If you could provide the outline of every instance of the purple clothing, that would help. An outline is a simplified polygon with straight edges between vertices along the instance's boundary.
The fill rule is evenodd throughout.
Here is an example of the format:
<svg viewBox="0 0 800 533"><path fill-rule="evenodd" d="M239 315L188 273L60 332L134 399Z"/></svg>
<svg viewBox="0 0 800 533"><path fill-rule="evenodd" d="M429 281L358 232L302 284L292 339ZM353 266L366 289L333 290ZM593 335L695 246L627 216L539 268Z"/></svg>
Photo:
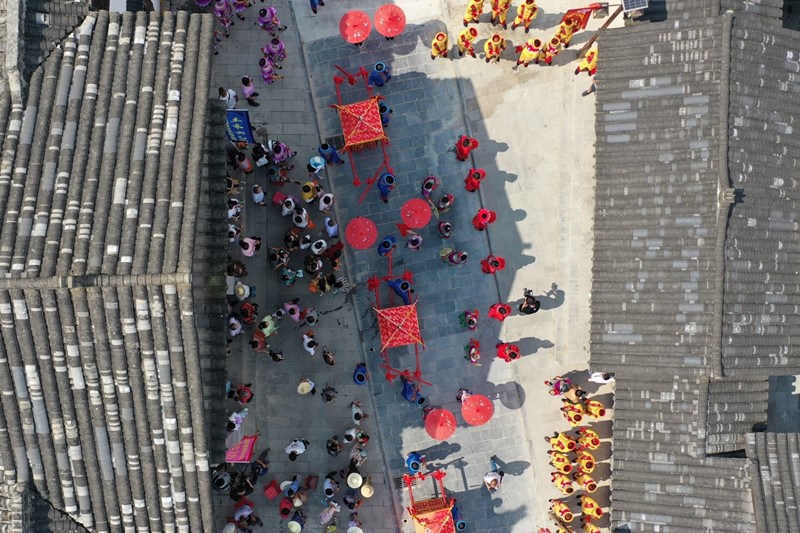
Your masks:
<svg viewBox="0 0 800 533"><path fill-rule="evenodd" d="M275 63L284 60L286 57L285 45L281 40L274 38L271 42L267 43L262 49L262 51L267 58L273 63Z"/></svg>
<svg viewBox="0 0 800 533"><path fill-rule="evenodd" d="M270 6L261 10L259 13L257 24L263 29L273 33L279 30L281 25L278 17L276 7Z"/></svg>
<svg viewBox="0 0 800 533"><path fill-rule="evenodd" d="M242 93L245 99L248 99L252 97L255 93L255 88L252 83L252 79L249 85L242 85L241 88ZM248 79L250 79L249 76Z"/></svg>

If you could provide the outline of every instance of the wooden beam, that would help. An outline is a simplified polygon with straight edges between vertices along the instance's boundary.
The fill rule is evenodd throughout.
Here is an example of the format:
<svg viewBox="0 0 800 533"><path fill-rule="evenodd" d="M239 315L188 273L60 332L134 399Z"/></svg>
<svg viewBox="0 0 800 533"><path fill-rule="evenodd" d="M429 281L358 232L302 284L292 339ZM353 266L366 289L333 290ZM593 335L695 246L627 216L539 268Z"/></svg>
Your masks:
<svg viewBox="0 0 800 533"><path fill-rule="evenodd" d="M583 46L577 53L577 58L582 58L597 39L602 31L608 27L623 10L623 6L621 4L615 11L594 34Z"/></svg>

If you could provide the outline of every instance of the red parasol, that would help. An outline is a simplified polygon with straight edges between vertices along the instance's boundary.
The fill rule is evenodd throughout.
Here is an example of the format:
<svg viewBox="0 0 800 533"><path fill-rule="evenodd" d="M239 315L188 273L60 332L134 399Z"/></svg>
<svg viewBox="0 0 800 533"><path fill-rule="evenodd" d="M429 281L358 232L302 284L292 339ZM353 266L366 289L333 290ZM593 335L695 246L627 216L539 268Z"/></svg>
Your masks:
<svg viewBox="0 0 800 533"><path fill-rule="evenodd" d="M440 441L445 440L454 434L456 427L456 419L452 412L446 409L441 408L437 408L430 411L425 417L425 428L428 434L433 438Z"/></svg>
<svg viewBox="0 0 800 533"><path fill-rule="evenodd" d="M489 398L483 395L476 394L472 394L463 402L461 412L464 419L468 424L475 426L479 426L484 424L492 418L494 412L494 408L493 404Z"/></svg>
<svg viewBox="0 0 800 533"><path fill-rule="evenodd" d="M345 232L345 237L346 241L352 248L360 250L366 249L373 245L377 239L377 228L374 222L367 218L363 217L358 217L351 220L347 225Z"/></svg>
<svg viewBox="0 0 800 533"><path fill-rule="evenodd" d="M391 4L386 4L381 6L376 10L374 18L374 24L377 32L383 36L389 38L395 37L401 33L405 27L406 23L406 18L404 12L399 6Z"/></svg>
<svg viewBox="0 0 800 533"><path fill-rule="evenodd" d="M432 214L430 204L425 200L418 198L413 198L405 202L401 208L401 217L404 223L407 227L415 229L422 228L430 221Z"/></svg>
<svg viewBox="0 0 800 533"><path fill-rule="evenodd" d="M357 10L353 10L348 12L340 18L339 28L342 38L347 42L353 44L361 43L367 39L370 33L372 25L368 14L363 11Z"/></svg>

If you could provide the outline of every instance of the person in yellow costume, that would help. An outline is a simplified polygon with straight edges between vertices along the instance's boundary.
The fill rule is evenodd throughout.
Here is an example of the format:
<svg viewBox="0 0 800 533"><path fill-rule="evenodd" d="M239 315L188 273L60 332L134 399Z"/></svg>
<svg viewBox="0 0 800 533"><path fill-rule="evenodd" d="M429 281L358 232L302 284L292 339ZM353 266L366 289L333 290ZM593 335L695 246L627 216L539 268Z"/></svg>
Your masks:
<svg viewBox="0 0 800 533"><path fill-rule="evenodd" d="M480 15L483 13L484 4L484 0L468 0L468 5L467 5L464 17L463 22L464 27L467 27L468 23L473 22L478 23Z"/></svg>
<svg viewBox="0 0 800 533"><path fill-rule="evenodd" d="M449 40L447 35L443 32L438 32L435 36L432 42L431 47L431 59L433 60L437 57L441 57L446 58L448 53L449 47Z"/></svg>
<svg viewBox="0 0 800 533"><path fill-rule="evenodd" d="M493 60L497 63L500 59L502 53L506 47L506 41L503 37L496 33L489 39L488 39L484 45L485 57L486 62L488 63Z"/></svg>
<svg viewBox="0 0 800 533"><path fill-rule="evenodd" d="M474 58L476 57L473 42L478 37L478 31L474 28L468 28L459 35L457 43L459 50L459 55L463 56L465 52Z"/></svg>
<svg viewBox="0 0 800 533"><path fill-rule="evenodd" d="M523 64L526 68L532 60L538 64L540 55L542 48L542 41L538 38L534 38L528 40L524 45L518 48L520 55L517 61L517 65Z"/></svg>
<svg viewBox="0 0 800 533"><path fill-rule="evenodd" d="M572 37L579 27L579 21L574 18L568 18L560 23L556 36L563 44L564 48L568 48Z"/></svg>
<svg viewBox="0 0 800 533"><path fill-rule="evenodd" d="M526 1L517 8L517 15L512 25L512 30L521 25L525 26L525 33L528 33L531 24L538 14L538 8L536 5L535 0L524 0Z"/></svg>
<svg viewBox="0 0 800 533"><path fill-rule="evenodd" d="M586 54L578 66L575 71L575 75L577 75L582 71L587 71L591 77L596 74L597 67L598 51L596 47L592 47Z"/></svg>
<svg viewBox="0 0 800 533"><path fill-rule="evenodd" d="M498 23L502 25L504 29L507 29L507 15L511 5L511 0L491 0L491 23Z"/></svg>
<svg viewBox="0 0 800 533"><path fill-rule="evenodd" d="M540 62L544 62L548 65L552 65L552 60L557 54L561 49L561 42L557 37L553 37L547 45L543 50L540 58Z"/></svg>

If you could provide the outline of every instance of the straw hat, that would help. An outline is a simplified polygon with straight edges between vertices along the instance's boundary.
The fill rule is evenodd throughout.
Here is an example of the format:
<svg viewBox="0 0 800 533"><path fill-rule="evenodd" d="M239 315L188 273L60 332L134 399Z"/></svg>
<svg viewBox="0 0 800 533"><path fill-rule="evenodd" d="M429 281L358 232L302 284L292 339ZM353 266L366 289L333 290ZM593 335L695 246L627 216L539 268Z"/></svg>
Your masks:
<svg viewBox="0 0 800 533"><path fill-rule="evenodd" d="M349 474L347 478L347 485L351 488L355 489L361 487L363 480L362 476L358 472L354 472Z"/></svg>
<svg viewBox="0 0 800 533"><path fill-rule="evenodd" d="M297 497L294 497L292 501L294 507L301 507L303 504L303 502L301 498Z"/></svg>
<svg viewBox="0 0 800 533"><path fill-rule="evenodd" d="M250 294L250 289L248 286L237 281L235 285L235 294L239 299L243 299L247 298Z"/></svg>
<svg viewBox="0 0 800 533"><path fill-rule="evenodd" d="M288 521L287 526L288 530L292 533L300 533L302 530L302 525L294 521Z"/></svg>
<svg viewBox="0 0 800 533"><path fill-rule="evenodd" d="M288 487L292 485L293 481L289 480L287 480L285 481L280 483L280 489L283 491L285 491Z"/></svg>
<svg viewBox="0 0 800 533"><path fill-rule="evenodd" d="M236 525L232 523L229 523L224 526L222 533L236 533Z"/></svg>
<svg viewBox="0 0 800 533"><path fill-rule="evenodd" d="M348 528L347 533L363 533L363 530L360 528L355 526L353 527Z"/></svg>
<svg viewBox="0 0 800 533"><path fill-rule="evenodd" d="M306 381L303 381L298 384L297 391L299 394L304 395L308 393L313 389L312 384Z"/></svg>
<svg viewBox="0 0 800 533"><path fill-rule="evenodd" d="M374 494L374 489L372 485L370 484L365 484L360 487L360 489L361 495L365 498L371 498Z"/></svg>

